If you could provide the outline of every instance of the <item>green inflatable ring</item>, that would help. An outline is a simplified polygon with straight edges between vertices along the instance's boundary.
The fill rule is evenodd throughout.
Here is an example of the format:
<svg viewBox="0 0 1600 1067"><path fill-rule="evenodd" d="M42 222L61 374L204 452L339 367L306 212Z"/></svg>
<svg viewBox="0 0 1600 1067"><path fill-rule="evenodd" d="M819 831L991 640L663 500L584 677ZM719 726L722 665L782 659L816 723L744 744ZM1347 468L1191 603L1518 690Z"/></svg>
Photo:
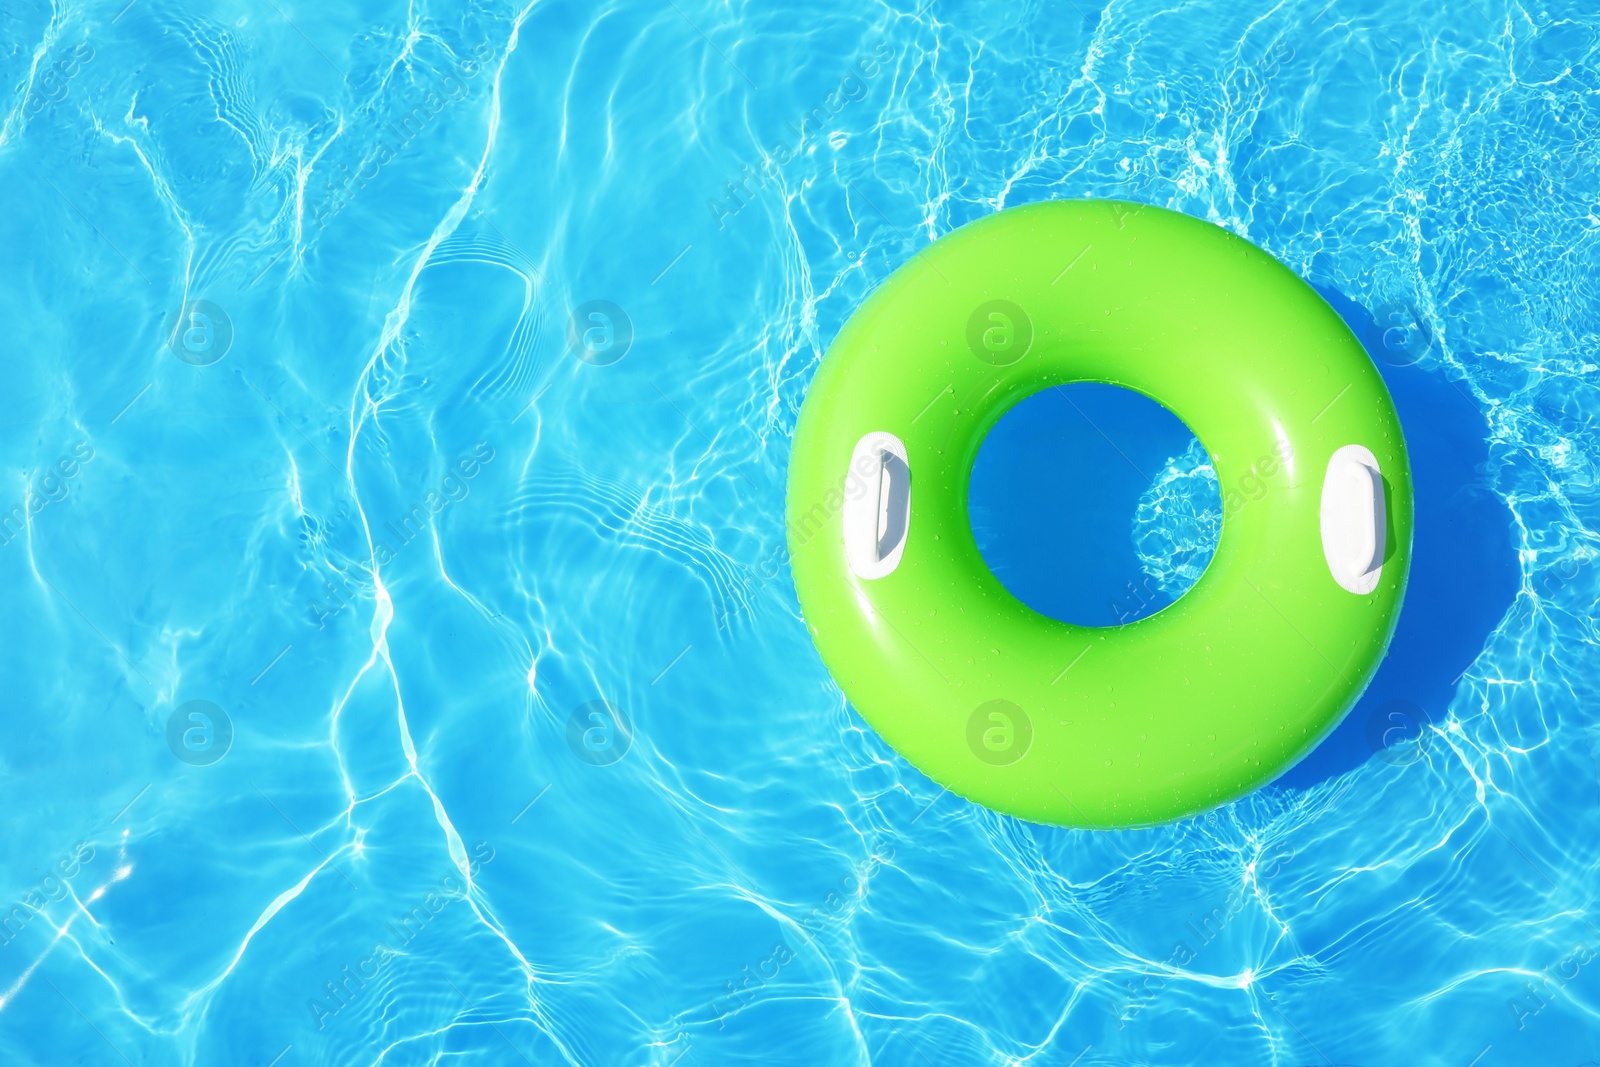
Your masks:
<svg viewBox="0 0 1600 1067"><path fill-rule="evenodd" d="M789 544L797 596L818 651L849 700L888 743L941 786L999 812L1042 823L1105 828L1157 824L1232 800L1280 775L1333 729L1364 689L1389 645L1407 581L1413 524L1412 485L1394 402L1358 340L1314 290L1271 256L1220 227L1170 211L1117 201L1056 201L1006 210L951 232L895 272L846 322L814 378L795 429L787 498ZM1172 606L1127 625L1093 629L1043 617L1012 597L983 563L969 525L966 493L982 439L1011 406L1044 388L1079 381L1113 383L1161 402L1186 422L1210 454L1225 504L1219 544L1203 577Z"/></svg>

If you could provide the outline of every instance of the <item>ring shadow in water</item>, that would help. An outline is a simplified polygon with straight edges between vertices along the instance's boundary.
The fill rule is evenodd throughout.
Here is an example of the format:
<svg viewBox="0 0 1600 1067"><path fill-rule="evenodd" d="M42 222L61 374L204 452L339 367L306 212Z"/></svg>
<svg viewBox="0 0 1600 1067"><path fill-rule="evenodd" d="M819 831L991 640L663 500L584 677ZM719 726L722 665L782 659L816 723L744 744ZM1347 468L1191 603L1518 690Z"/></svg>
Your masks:
<svg viewBox="0 0 1600 1067"><path fill-rule="evenodd" d="M1317 287L1373 356L1398 408L1411 464L1415 497L1414 545L1409 584L1392 644L1373 681L1346 718L1319 746L1272 784L1301 790L1377 757L1401 766L1415 758L1416 741L1424 724L1443 720L1459 680L1512 604L1520 584L1509 510L1487 485L1483 473L1488 457L1484 418L1465 388L1415 361L1430 341L1414 323L1379 322L1364 308L1335 290Z"/></svg>

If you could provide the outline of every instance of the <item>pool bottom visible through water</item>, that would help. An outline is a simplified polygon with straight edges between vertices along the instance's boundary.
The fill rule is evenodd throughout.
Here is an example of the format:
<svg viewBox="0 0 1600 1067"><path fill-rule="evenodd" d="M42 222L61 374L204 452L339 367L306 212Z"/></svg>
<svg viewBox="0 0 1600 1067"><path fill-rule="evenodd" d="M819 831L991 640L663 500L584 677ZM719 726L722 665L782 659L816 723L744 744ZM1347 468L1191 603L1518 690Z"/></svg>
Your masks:
<svg viewBox="0 0 1600 1067"><path fill-rule="evenodd" d="M981 555L1000 582L1025 605L1044 615L1079 625L1105 627L1137 621L1173 603L1199 579L1217 546L1222 512L1217 481L1204 448L1178 416L1158 402L1127 389L1101 383L1075 383L1048 388L1026 398L1004 414L983 441L973 468L968 500L969 518Z"/></svg>

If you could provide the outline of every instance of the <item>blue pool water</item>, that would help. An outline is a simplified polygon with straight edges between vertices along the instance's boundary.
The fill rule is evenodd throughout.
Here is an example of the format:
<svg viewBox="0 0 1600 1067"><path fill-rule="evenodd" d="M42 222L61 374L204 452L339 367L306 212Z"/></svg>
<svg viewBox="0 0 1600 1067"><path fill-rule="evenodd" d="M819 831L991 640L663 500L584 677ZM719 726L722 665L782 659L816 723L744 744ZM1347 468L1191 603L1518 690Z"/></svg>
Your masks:
<svg viewBox="0 0 1600 1067"><path fill-rule="evenodd" d="M0 344L3 661L0 1062L31 1065L944 1064L1576 1065L1600 1060L1600 666L1595 653L1600 247L1600 20L1591 4L1334 0L892 5L551 2L500 5L16 1L0 12ZM1416 568L1393 651L1367 696L1329 741L1276 784L1210 815L1135 833L1078 833L1001 818L946 794L896 756L851 711L810 647L784 563L782 497L795 414L827 344L862 297L931 240L1008 204L1108 195L1184 210L1250 238L1318 287L1377 354L1406 426L1417 483ZM1122 520L1153 585L1178 582L1168 545L1203 550L1203 454L1164 454Z"/></svg>

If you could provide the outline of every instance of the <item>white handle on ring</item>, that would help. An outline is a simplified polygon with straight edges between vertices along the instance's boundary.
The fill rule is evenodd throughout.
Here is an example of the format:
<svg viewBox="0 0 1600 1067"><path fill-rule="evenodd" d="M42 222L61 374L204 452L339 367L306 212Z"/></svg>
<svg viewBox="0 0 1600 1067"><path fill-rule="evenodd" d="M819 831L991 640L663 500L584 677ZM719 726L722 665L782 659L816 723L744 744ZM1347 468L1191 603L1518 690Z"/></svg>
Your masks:
<svg viewBox="0 0 1600 1067"><path fill-rule="evenodd" d="M847 561L856 577L870 580L884 577L894 571L903 555L909 527L910 505L910 475L906 449L902 441L891 433L880 431L864 435L854 448L845 480L842 514Z"/></svg>
<svg viewBox="0 0 1600 1067"><path fill-rule="evenodd" d="M1361 445L1351 444L1339 448L1330 459L1323 482L1320 516L1321 537L1326 561L1334 580L1347 591L1358 594L1372 593L1380 580L1386 536L1385 502L1383 484L1378 462L1371 451Z"/></svg>

